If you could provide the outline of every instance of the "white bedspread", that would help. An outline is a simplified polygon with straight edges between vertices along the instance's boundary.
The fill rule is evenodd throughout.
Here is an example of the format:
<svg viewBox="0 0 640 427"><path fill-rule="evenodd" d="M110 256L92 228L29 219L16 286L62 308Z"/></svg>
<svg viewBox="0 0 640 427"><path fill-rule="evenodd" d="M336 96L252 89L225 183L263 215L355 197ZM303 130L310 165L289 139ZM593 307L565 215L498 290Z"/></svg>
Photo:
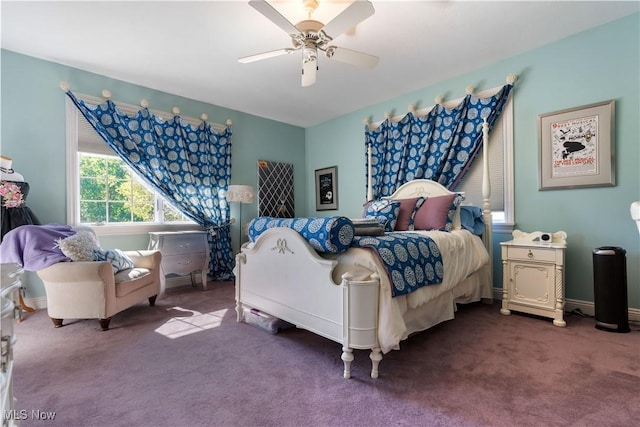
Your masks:
<svg viewBox="0 0 640 427"><path fill-rule="evenodd" d="M444 280L442 284L425 286L409 294L392 298L391 284L383 264L373 250L364 248L352 248L339 255L327 255L323 257L338 260L338 265L333 271L333 279L335 283L340 283L342 274L348 272L354 275L354 280L365 280L374 272L379 274L381 279L378 339L383 353L399 348L400 341L406 337L407 327L403 316L409 310L417 308L426 303L437 299L444 294L451 291L457 284L484 266L489 262L489 256L480 238L465 230L455 230L451 232L435 231L413 231L413 232L427 235L434 239L441 251L444 265Z"/></svg>

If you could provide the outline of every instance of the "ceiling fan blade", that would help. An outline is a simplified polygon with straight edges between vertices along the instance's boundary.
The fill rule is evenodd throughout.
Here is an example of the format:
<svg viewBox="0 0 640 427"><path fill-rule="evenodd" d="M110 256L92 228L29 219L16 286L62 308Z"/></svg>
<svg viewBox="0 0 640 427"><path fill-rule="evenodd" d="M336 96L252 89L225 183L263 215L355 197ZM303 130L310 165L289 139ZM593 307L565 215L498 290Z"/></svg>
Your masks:
<svg viewBox="0 0 640 427"><path fill-rule="evenodd" d="M239 58L238 61L241 63L249 63L261 60L279 56L292 53L297 49L290 48L284 48L276 50L248 56Z"/></svg>
<svg viewBox="0 0 640 427"><path fill-rule="evenodd" d="M368 68L372 68L377 65L379 58L376 56L361 52L340 47L330 46L325 53L328 58L358 66Z"/></svg>
<svg viewBox="0 0 640 427"><path fill-rule="evenodd" d="M270 4L263 0L252 0L248 2L250 6L251 6L287 33L291 35L300 33L299 32L295 25L288 20L282 15L274 8Z"/></svg>
<svg viewBox="0 0 640 427"><path fill-rule="evenodd" d="M360 23L375 13L375 10L372 4L368 1L356 0L337 16L324 26L322 30L328 35L334 38Z"/></svg>
<svg viewBox="0 0 640 427"><path fill-rule="evenodd" d="M317 68L317 58L307 60L303 61L302 72L302 87L306 87L315 84L316 80Z"/></svg>

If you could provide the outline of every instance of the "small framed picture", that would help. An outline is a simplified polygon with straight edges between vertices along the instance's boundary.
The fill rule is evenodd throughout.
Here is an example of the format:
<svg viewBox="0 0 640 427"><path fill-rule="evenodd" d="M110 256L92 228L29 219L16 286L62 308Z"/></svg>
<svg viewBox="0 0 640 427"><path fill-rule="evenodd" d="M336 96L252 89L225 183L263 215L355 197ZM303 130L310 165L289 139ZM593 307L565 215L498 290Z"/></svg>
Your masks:
<svg viewBox="0 0 640 427"><path fill-rule="evenodd" d="M320 211L323 210L338 210L337 177L337 166L336 166L315 170L316 205L316 210Z"/></svg>
<svg viewBox="0 0 640 427"><path fill-rule="evenodd" d="M543 114L538 116L540 155L539 190L567 189L585 187L615 186L615 100L608 101Z"/></svg>

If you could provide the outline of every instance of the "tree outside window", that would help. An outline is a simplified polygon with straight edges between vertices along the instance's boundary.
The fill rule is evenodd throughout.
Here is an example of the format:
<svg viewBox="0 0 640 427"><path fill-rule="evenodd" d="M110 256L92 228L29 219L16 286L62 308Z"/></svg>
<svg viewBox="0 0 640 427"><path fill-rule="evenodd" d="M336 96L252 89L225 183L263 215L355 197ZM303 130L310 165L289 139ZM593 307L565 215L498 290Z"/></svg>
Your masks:
<svg viewBox="0 0 640 427"><path fill-rule="evenodd" d="M79 158L80 200L80 222L99 224L171 222L191 222L182 213L164 200L141 181L123 161L116 157L80 153Z"/></svg>

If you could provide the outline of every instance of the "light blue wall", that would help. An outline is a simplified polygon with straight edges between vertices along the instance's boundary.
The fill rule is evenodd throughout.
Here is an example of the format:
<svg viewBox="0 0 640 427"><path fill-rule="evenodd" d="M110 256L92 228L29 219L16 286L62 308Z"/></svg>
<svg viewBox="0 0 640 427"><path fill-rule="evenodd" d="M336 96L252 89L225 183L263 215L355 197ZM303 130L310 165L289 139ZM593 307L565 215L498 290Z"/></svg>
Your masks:
<svg viewBox="0 0 640 427"><path fill-rule="evenodd" d="M640 308L640 238L629 216L629 203L640 198L639 150L640 92L640 13L610 24L442 82L347 115L306 130L212 105L174 96L98 75L2 50L2 103L1 154L14 158L14 167L32 184L28 204L44 222L66 222L64 95L57 85L62 80L70 82L75 92L97 95L107 87L118 101L138 104L141 98L149 99L152 108L167 111L177 105L185 116L198 117L205 112L212 121L222 122L230 118L234 123L232 184L256 184L256 160L261 159L294 163L296 212L298 216L342 214L351 217L360 215L365 195L363 118L381 120L385 111L405 112L408 104L431 105L435 96L442 95L449 99L462 96L467 85L474 85L478 91L502 85L507 74L514 72L519 76L514 92L515 172L515 203L517 227L524 230L566 231L569 236L567 253L566 296L573 299L593 301L592 248L605 245L621 246L627 250L629 307ZM611 188L538 191L538 168L537 115L608 99L616 99L616 164L617 185ZM339 211L315 212L314 169L338 165L339 189ZM146 245L146 236L105 237L100 242L106 247L135 248ZM37 277L28 274L28 296L43 296L43 290ZM245 205L242 216L245 220L255 215L256 205ZM509 240L510 235L495 235L494 253L499 254L499 241ZM501 279L500 260L495 258L494 269L497 285Z"/></svg>
<svg viewBox="0 0 640 427"><path fill-rule="evenodd" d="M515 185L515 217L518 229L550 231L565 230L568 234L568 248L566 254L566 298L593 302L592 250L600 246L611 245L623 247L627 252L629 307L640 308L640 238L629 213L630 202L640 199L640 130L640 78L640 14L635 14L612 23L425 88L341 117L306 130L307 204L309 215L326 215L341 214L351 217L360 215L365 197L365 177L363 119L382 120L386 111L406 112L409 104L431 105L438 94L450 99L463 96L468 85L474 85L477 91L503 85L507 74L515 72L518 76L514 91ZM537 115L601 101L616 99L616 160L616 187L567 190L538 191L538 164ZM339 211L315 212L313 170L338 165L339 187ZM511 235L495 235L494 255L494 276L499 287L502 275L499 257L499 241L509 240Z"/></svg>
<svg viewBox="0 0 640 427"><path fill-rule="evenodd" d="M59 87L59 81L68 81L73 92L100 96L103 89L109 89L114 100L136 105L145 97L153 110L170 111L176 105L184 116L198 118L205 112L212 122L225 123L227 119L233 120L232 163L232 184L248 184L257 187L257 163L259 159L285 162L294 164L295 202L296 210L302 212L306 208L304 143L305 133L304 129L240 112L180 97L46 61L2 50L1 54L2 120L0 154L13 158L13 166L29 183L31 189L26 203L44 223L66 223L66 157L65 134L65 94ZM147 247L148 235L100 236L100 244L106 248L137 249ZM26 274L27 297L44 296L43 285L35 274ZM256 215L257 204L243 205L242 213L244 222ZM235 248L239 229L235 225L231 233ZM238 219L238 204L232 204L231 216Z"/></svg>

